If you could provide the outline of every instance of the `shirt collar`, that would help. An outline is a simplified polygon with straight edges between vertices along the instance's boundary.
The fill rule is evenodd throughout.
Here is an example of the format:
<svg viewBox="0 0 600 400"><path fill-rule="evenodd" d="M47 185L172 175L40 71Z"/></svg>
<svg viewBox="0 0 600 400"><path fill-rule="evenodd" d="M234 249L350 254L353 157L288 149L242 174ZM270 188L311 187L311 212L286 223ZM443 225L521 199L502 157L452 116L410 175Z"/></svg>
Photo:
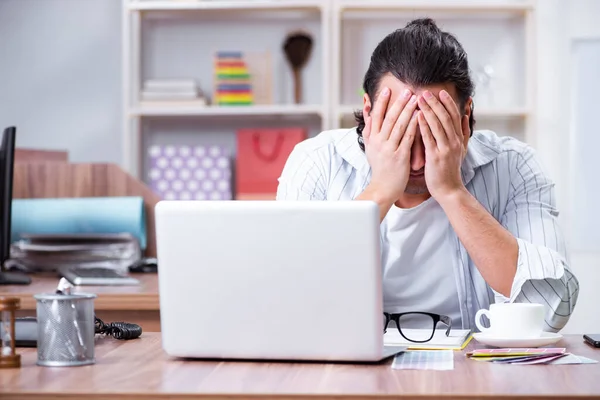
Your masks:
<svg viewBox="0 0 600 400"><path fill-rule="evenodd" d="M501 151L498 147L497 144L491 141L491 135L487 135L485 131L474 131L473 134L468 143L467 154L461 166L461 174L463 179L463 183L466 185L471 181L475 174L475 170L480 167L489 163L495 159Z"/></svg>
<svg viewBox="0 0 600 400"><path fill-rule="evenodd" d="M461 166L461 174L465 185L471 181L475 174L477 168L487 164L495 159L498 155L501 152L496 143L492 142L485 131L474 131L473 135L470 139L468 145L467 154ZM371 171L365 154L359 147L356 128L352 128L347 130L342 136L336 144L336 148L341 157L358 171L363 176L365 176Z"/></svg>
<svg viewBox="0 0 600 400"><path fill-rule="evenodd" d="M365 176L369 173L370 169L365 153L361 149L358 142L358 135L355 127L347 130L341 137L335 146L338 153L342 158L358 171L361 175Z"/></svg>

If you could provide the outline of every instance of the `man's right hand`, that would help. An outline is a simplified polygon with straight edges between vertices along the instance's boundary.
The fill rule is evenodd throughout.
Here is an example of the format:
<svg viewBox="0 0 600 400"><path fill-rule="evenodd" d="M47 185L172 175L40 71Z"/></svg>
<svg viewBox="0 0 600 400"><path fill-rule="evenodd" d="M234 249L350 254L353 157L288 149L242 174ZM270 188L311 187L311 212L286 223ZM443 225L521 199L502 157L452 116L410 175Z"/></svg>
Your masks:
<svg viewBox="0 0 600 400"><path fill-rule="evenodd" d="M407 89L394 102L390 104L390 88L383 88L369 116L366 120L363 132L363 137L367 159L371 168L371 182L362 195L358 199L366 199L375 201L386 209L382 211L383 218L393 203L404 193L410 175L410 158L412 145L416 135L418 123L415 112L417 105L416 96Z"/></svg>

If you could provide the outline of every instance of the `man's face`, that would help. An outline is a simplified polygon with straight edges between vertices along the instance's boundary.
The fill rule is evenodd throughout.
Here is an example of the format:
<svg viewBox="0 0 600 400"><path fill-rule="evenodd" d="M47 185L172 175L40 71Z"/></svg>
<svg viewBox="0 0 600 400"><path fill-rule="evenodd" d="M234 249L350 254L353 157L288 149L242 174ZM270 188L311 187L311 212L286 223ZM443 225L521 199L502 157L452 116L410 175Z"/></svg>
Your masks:
<svg viewBox="0 0 600 400"><path fill-rule="evenodd" d="M424 144L418 127L417 132L411 151L410 165L411 169L409 179L405 191L408 194L424 194L428 193L427 187L424 174L426 161ZM416 88L405 84L391 74L387 74L381 79L380 88L387 87L391 89L390 105L394 103L405 89L409 89L413 93L419 97L425 90L429 90L433 95L439 99L439 92L444 89L451 95L455 102L459 105L459 103L455 88L453 84L439 84ZM363 113L365 117L369 114L372 107L370 100L365 93ZM468 141L469 135L463 138L465 149ZM465 107L465 111L470 113L470 101Z"/></svg>

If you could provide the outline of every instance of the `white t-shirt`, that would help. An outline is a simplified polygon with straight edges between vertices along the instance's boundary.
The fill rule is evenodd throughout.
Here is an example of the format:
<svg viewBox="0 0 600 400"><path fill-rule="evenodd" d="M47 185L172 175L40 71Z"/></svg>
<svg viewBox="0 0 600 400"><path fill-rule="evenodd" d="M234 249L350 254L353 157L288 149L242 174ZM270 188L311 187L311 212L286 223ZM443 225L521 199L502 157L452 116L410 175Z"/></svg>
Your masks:
<svg viewBox="0 0 600 400"><path fill-rule="evenodd" d="M462 323L455 274L456 244L451 225L444 211L433 197L411 209L401 209L393 205L382 224L382 256L383 278L384 312L404 312L419 311L436 313L451 317L453 327L461 327ZM446 326L440 324L438 329Z"/></svg>

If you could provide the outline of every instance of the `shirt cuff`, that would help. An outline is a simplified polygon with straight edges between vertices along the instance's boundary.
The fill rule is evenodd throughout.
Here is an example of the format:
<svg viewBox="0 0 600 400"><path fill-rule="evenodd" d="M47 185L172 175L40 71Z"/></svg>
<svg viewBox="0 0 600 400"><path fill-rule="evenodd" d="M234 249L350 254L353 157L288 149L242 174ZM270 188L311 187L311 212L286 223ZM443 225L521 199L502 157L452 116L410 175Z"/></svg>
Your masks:
<svg viewBox="0 0 600 400"><path fill-rule="evenodd" d="M529 280L559 279L562 278L565 272L563 258L557 253L546 247L536 245L519 238L516 238L518 246L518 256L516 272L511 289L510 297L507 297L497 292L495 294L497 302L514 302L521 291L524 284Z"/></svg>

